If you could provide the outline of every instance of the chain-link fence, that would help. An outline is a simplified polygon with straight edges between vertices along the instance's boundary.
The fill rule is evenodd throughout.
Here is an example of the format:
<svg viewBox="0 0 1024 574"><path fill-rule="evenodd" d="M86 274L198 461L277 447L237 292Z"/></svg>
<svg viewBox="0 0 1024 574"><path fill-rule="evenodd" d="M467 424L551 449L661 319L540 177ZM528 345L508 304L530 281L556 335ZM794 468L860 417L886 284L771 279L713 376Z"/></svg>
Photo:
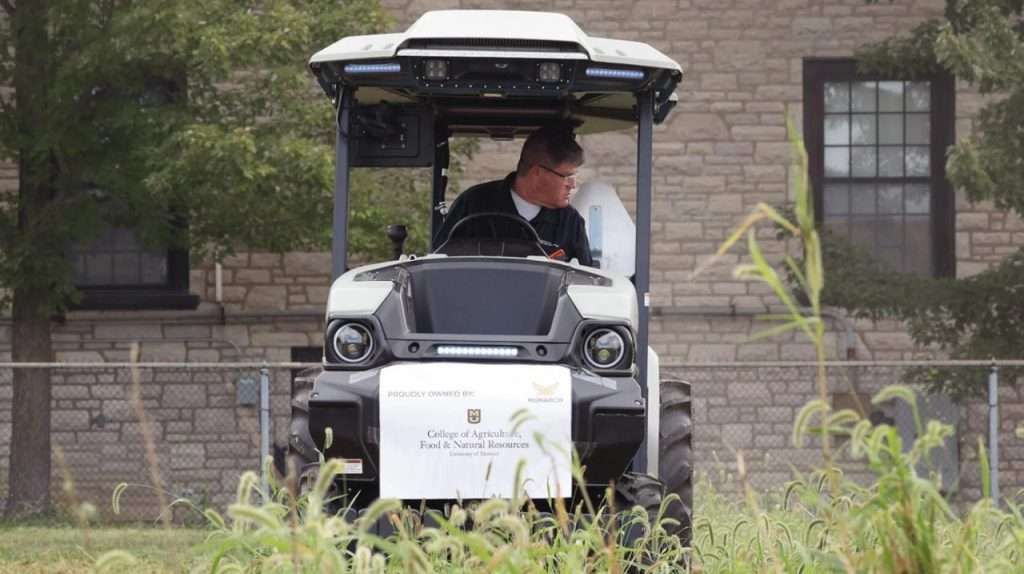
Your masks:
<svg viewBox="0 0 1024 574"><path fill-rule="evenodd" d="M51 479L52 497L59 507L67 502L62 486L66 477L72 478L76 500L90 502L110 520L155 520L170 501L179 499L223 509L233 498L241 472L260 469L261 452L272 454L281 466L287 446L294 377L305 365L290 363L268 364L139 364L50 365L45 369L51 382L51 444L54 451ZM1012 382L1013 369L1024 366L1024 362L992 364L962 363L848 363L828 366L828 400L834 408L857 409L876 422L887 422L899 427L909 445L915 431L910 409L899 401L873 406L870 397L887 385L907 382L909 375L924 368L954 375L961 381L976 381L976 391L962 398L927 393L918 385L924 418L936 418L953 425L957 433L932 460L932 469L941 473L947 490L965 501L982 497L978 437L990 450L994 472L993 483L1008 497L1024 487L1024 394ZM691 382L694 467L714 478L737 471L737 458L742 452L748 481L756 487L780 486L793 477L793 470L806 471L821 464L821 449L812 440L798 446L791 441L794 420L803 405L820 396L816 365L808 363L734 363L728 364L662 365L661 376ZM5 504L8 492L12 432L17 409L12 385L16 368L25 371L44 367L0 365L0 507ZM848 475L868 481L871 476L861 462L843 460ZM130 484L121 496L121 514L112 516L111 494L119 483ZM173 514L176 522L198 518L183 505ZM261 379L268 400L261 410ZM269 424L261 424L261 411Z"/></svg>
<svg viewBox="0 0 1024 574"><path fill-rule="evenodd" d="M126 364L0 366L0 508L8 496L13 428L17 420L16 411L26 406L17 404L13 386L15 371L47 371L51 382L51 445L52 449L51 496L57 509L67 505L69 494L79 502L91 502L107 520L154 520L174 499L190 500L199 506L224 508L233 498L240 474L246 470L260 471L261 452L267 452L281 463L286 448L293 377L303 365L217 364L143 364L134 368ZM120 497L120 514L113 516L112 493L119 483L129 484ZM199 517L181 503L174 512L177 521ZM269 392L261 413L261 386ZM72 479L73 493L64 491L66 477ZM261 414L270 422L261 426Z"/></svg>
<svg viewBox="0 0 1024 574"><path fill-rule="evenodd" d="M962 361L956 362L865 362L831 363L824 371L827 388L824 397L833 409L853 409L876 423L887 423L898 428L907 450L917 436L911 407L898 399L875 405L871 399L886 386L903 383L915 391L923 421L936 420L952 425L956 431L919 471L940 473L945 491L961 500L978 500L982 495L982 471L978 438L988 451L994 495L1013 496L1024 487L1024 394L1015 385L1016 372L1024 362L1007 360L999 363ZM748 483L763 489L778 487L794 478L794 471L805 472L821 466L823 458L820 442L811 437L798 446L793 440L794 421L804 404L822 397L817 364L769 362L685 365L662 365L661 377L688 381L692 387L694 467L728 489L729 477L736 478L741 456ZM848 476L866 483L874 478L864 462L850 459L846 449L839 448L839 461ZM844 438L834 437L838 447Z"/></svg>

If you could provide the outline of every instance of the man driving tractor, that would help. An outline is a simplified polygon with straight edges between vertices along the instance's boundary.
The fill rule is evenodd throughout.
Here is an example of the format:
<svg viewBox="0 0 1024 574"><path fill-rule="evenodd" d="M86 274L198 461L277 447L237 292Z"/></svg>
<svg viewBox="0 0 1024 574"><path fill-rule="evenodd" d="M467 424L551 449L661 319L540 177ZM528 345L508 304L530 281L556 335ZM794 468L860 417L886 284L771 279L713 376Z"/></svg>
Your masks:
<svg viewBox="0 0 1024 574"><path fill-rule="evenodd" d="M549 258L567 261L577 259L582 265L593 266L584 219L568 202L576 186L577 170L584 162L584 153L571 129L563 126L548 126L533 132L524 143L516 170L503 179L482 183L468 189L456 199L434 241L435 249L446 241L456 223L470 215L484 213L499 213L519 216L528 221L536 231ZM509 235L499 227L511 225L511 222L487 219L468 222L464 234L472 236Z"/></svg>

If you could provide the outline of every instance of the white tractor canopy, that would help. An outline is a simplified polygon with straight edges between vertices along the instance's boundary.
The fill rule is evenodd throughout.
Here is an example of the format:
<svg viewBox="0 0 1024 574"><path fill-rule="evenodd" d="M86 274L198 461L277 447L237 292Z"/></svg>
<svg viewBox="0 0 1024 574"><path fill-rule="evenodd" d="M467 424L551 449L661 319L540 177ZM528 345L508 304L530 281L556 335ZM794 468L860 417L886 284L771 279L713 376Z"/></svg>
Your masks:
<svg viewBox="0 0 1024 574"><path fill-rule="evenodd" d="M449 10L424 13L406 32L347 37L313 55L309 65L327 95L335 101L347 91L355 107L378 105L428 105L450 134L472 134L506 138L524 134L545 123L560 121L574 124L579 134L634 128L638 119L636 95L648 92L654 93L654 121L659 124L676 102L673 92L683 75L680 65L653 47L640 42L589 37L567 15L539 12L488 10Z"/></svg>

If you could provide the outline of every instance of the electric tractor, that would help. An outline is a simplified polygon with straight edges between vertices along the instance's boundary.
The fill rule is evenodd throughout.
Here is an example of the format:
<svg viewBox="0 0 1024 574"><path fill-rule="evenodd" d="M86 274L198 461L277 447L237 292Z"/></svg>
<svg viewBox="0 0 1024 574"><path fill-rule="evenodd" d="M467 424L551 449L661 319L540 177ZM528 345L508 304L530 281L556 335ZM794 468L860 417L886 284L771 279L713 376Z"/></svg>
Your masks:
<svg viewBox="0 0 1024 574"><path fill-rule="evenodd" d="M457 10L428 12L402 33L346 37L315 54L308 65L336 110L336 186L334 199L333 280L327 304L322 367L302 374L294 384L288 456L303 485L316 478L323 460L339 459L341 465L331 490L335 510L357 513L379 498L398 498L417 508L443 509L490 497L529 499L540 509L560 498L573 509L584 494L620 509L640 505L654 513L669 492L680 496L666 511L681 524L677 533L687 541L692 520L690 391L684 382L659 380L658 357L648 346L652 131L673 109L682 72L678 63L645 43L590 37L565 15L534 12ZM526 219L499 213L475 213L450 226L446 237L435 238L433 253L401 255L402 227L388 229L396 245L396 260L348 269L346 240L350 169L418 167L432 169L432 228L435 235L445 222L449 139L460 136L515 140L553 123L570 126L588 142L605 132L624 130L636 136L636 189L619 191L601 182L584 182L571 201L584 218L596 267L548 258L546 247ZM585 486L572 481L574 452L585 473ZM618 197L635 197L634 220ZM611 483L615 500L606 500Z"/></svg>

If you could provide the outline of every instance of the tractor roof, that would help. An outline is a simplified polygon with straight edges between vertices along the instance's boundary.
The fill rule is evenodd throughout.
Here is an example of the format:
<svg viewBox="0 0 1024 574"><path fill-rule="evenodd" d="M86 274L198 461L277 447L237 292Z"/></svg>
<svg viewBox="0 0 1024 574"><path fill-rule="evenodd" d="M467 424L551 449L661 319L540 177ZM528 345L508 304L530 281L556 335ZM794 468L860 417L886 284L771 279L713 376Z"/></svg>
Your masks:
<svg viewBox="0 0 1024 574"><path fill-rule="evenodd" d="M589 37L568 16L553 13L491 10L447 10L424 13L406 32L346 37L313 55L309 65L328 96L335 100L342 90L351 90L356 104L419 103L431 105L454 133L488 133L493 136L518 134L554 120L570 121L583 133L635 127L636 98L639 93L654 92L656 122L660 122L675 103L673 91L683 75L680 65L653 47L640 42Z"/></svg>

